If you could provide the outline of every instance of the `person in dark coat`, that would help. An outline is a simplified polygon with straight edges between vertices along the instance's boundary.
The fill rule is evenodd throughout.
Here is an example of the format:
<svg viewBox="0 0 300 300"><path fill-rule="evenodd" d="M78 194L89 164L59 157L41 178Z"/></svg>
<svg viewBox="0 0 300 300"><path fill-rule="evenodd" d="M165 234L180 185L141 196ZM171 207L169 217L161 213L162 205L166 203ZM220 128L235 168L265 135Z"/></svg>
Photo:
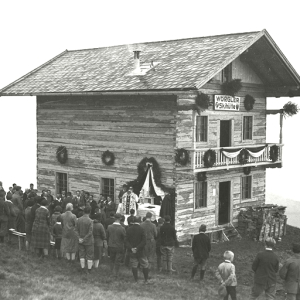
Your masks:
<svg viewBox="0 0 300 300"><path fill-rule="evenodd" d="M116 208L117 208L115 203L111 197L109 196L107 196L107 200L105 206L106 219L107 218L109 218L111 212L116 213Z"/></svg>
<svg viewBox="0 0 300 300"><path fill-rule="evenodd" d="M118 276L119 272L120 264L122 263L124 250L124 245L126 233L125 229L121 226L120 221L122 215L117 213L114 217L115 220L113 224L109 225L107 230L107 234L108 244L111 264L110 265L111 274L114 270L115 268L116 276Z"/></svg>
<svg viewBox="0 0 300 300"><path fill-rule="evenodd" d="M160 216L161 218L165 218L166 215L171 216L172 214L172 208L171 197L168 191L164 191L164 198L162 200L160 212Z"/></svg>
<svg viewBox="0 0 300 300"><path fill-rule="evenodd" d="M50 213L48 209L46 207L47 203L48 203L46 199L42 199L41 206L37 209L35 213L35 217L33 225L32 230L31 244L33 248L37 249L38 252L42 252L39 250L42 249L44 257L49 255L48 254L48 250L50 243Z"/></svg>
<svg viewBox="0 0 300 300"><path fill-rule="evenodd" d="M164 264L164 268L166 268L169 274L170 273L175 272L172 267L173 263L173 259L175 248L175 246L177 242L176 231L174 227L170 224L171 219L170 216L166 215L165 218L165 222L161 227L160 231L161 241L161 248L162 256Z"/></svg>
<svg viewBox="0 0 300 300"><path fill-rule="evenodd" d="M206 230L206 226L207 225L203 224L199 227L199 234L194 236L192 244L192 249L194 260L194 264L192 269L191 278L192 280L197 272L198 266L200 266L200 280L203 280L205 272L207 260L209 256L209 252L211 251L211 245L209 237L205 234Z"/></svg>
<svg viewBox="0 0 300 300"><path fill-rule="evenodd" d="M25 210L25 225L26 241L25 246L26 244L26 250L29 251L31 242L31 210L34 204L34 200L33 198L29 198L27 202L27 206Z"/></svg>
<svg viewBox="0 0 300 300"><path fill-rule="evenodd" d="M84 270L85 268L85 261L87 261L87 268L88 273L90 273L93 265L94 247L93 226L93 220L89 218L89 216L91 212L91 208L90 206L86 206L84 210L84 215L78 219L76 226L76 232L78 236L79 240L79 254L81 269Z"/></svg>
<svg viewBox="0 0 300 300"><path fill-rule="evenodd" d="M284 284L285 290L287 294L287 300L300 300L300 271L299 273L300 267L300 244L298 244L294 243L292 248L294 255L285 262L279 272L280 277L284 280Z"/></svg>
<svg viewBox="0 0 300 300"><path fill-rule="evenodd" d="M9 207L5 200L5 196L6 194L4 190L0 190L0 243L4 243L4 239L7 234L8 228L8 222L10 211L9 212Z"/></svg>
<svg viewBox="0 0 300 300"><path fill-rule="evenodd" d="M253 300L258 298L265 290L266 299L275 299L276 287L276 274L279 269L279 260L277 256L272 249L276 243L274 239L269 236L265 241L266 247L264 251L258 253L252 265L252 269L255 273L254 278L254 286L253 286L250 299Z"/></svg>
<svg viewBox="0 0 300 300"><path fill-rule="evenodd" d="M163 218L159 218L158 221L157 231L156 244L156 249L157 265L157 269L160 273L162 270L162 261L161 245L161 241L160 230L162 225L164 224L165 220Z"/></svg>
<svg viewBox="0 0 300 300"><path fill-rule="evenodd" d="M7 194L6 197L6 201L5 201L9 209L8 223L7 225L8 233L7 238L7 242L10 243L11 241L12 234L10 230L11 229L16 229L16 218L17 214L16 211L18 211L17 207L15 206L11 200L12 199L12 195L11 194Z"/></svg>
<svg viewBox="0 0 300 300"><path fill-rule="evenodd" d="M93 233L94 239L94 268L98 268L102 258L103 252L103 247L107 248L106 232L105 231L104 227L101 223L101 221L102 217L100 213L97 213L94 217Z"/></svg>
<svg viewBox="0 0 300 300"><path fill-rule="evenodd" d="M144 279L146 284L148 282L149 266L147 258L145 254L146 236L144 229L140 225L141 221L141 217L134 217L134 224L127 229L126 236L126 247L129 253L130 257L130 261L132 269L132 273L135 281L138 282L138 272L137 268L139 264L143 270Z"/></svg>
<svg viewBox="0 0 300 300"><path fill-rule="evenodd" d="M53 237L55 242L55 246L56 258L58 259L62 258L61 244L62 238L62 226L61 222L62 220L61 215L58 215L58 216L54 225L52 229Z"/></svg>
<svg viewBox="0 0 300 300"><path fill-rule="evenodd" d="M128 226L130 226L134 223L135 217L135 210L133 209L130 210L130 215L127 219Z"/></svg>

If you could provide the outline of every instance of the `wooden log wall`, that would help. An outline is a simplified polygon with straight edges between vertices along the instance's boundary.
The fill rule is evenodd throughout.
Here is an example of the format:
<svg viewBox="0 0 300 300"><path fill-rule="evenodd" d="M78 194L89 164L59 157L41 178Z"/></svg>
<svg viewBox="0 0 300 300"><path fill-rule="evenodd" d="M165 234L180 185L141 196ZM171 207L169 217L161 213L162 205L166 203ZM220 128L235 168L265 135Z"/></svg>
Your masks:
<svg viewBox="0 0 300 300"><path fill-rule="evenodd" d="M99 198L101 178L115 178L116 196L124 183L137 178L137 165L145 157L154 157L159 164L162 171L162 183L168 186L174 186L174 164L176 97L172 96L149 97L145 96L81 96L51 96L37 97L38 178L38 189L49 188L55 193L55 172L68 173L68 180L69 190L73 193L77 190L83 189L93 193L95 197ZM68 161L64 166L56 160L56 149L61 145L66 146L68 151ZM101 162L101 154L107 150L114 152L116 160L113 166L107 166Z"/></svg>
<svg viewBox="0 0 300 300"><path fill-rule="evenodd" d="M195 145L195 118L197 114L192 108L195 100L195 95L189 94L179 96L177 101L178 111L176 122L176 147L189 149L198 148L207 148L220 147L219 143L220 139L220 120L232 120L233 128L233 133L232 146L241 147L248 145L263 144L266 142L266 105L265 88L256 74L245 64L241 62L238 57L232 64L232 77L242 79L242 89L235 95L241 97L241 104L239 112L222 111L214 111L213 106L200 114L209 116L208 142L206 143ZM180 241L189 239L191 234L197 233L199 226L203 223L210 227L218 226L218 211L219 199L218 190L220 181L231 181L231 215L230 219L233 223L237 223L237 216L241 207L245 207L250 205L263 204L265 201L265 169L262 167L252 168L252 199L241 200L241 178L244 174L242 168L227 170L213 171L213 167L207 174L207 181L208 185L207 194L207 207L196 210L194 208L194 183L197 181L190 161L186 168L176 165L176 178L175 182L177 195L176 216L176 227ZM208 83L203 86L200 91L210 95L212 102L214 94L222 94L221 87L221 72ZM242 141L242 121L243 116L254 116L253 133L253 140ZM256 101L253 109L249 112L244 109L244 97L248 94L254 97ZM193 128L189 127L191 123Z"/></svg>

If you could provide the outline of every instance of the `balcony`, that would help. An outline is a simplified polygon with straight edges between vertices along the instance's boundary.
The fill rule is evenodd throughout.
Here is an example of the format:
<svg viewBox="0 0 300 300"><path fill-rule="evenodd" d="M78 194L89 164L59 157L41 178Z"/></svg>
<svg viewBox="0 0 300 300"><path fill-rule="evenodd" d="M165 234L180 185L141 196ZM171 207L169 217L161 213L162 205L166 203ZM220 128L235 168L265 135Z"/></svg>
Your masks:
<svg viewBox="0 0 300 300"><path fill-rule="evenodd" d="M282 162L282 150L283 144L276 144L272 144L250 145L249 146L245 145L237 147L211 148L206 148L191 150L192 164L194 166L194 170L208 171L224 169L228 169L254 166L269 165L269 167L275 166ZM258 157L252 157L251 154L248 157L245 164L241 164L239 160L239 156L232 158L228 158L228 154L241 149L241 148L249 150L251 153L251 150L256 151L255 149L262 147L260 151L253 154ZM216 160L212 167L206 167L204 163L204 156L205 152L210 149L216 151ZM278 146L278 156L277 160L273 162L270 158L270 150L273 145ZM225 155L227 152L227 156Z"/></svg>

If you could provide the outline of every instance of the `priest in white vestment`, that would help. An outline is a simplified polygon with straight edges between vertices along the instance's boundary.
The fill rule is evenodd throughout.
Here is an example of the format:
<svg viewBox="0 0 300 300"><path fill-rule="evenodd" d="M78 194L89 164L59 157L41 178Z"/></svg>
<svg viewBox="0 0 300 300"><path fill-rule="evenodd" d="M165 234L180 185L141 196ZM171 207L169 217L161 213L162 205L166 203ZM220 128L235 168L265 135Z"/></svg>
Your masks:
<svg viewBox="0 0 300 300"><path fill-rule="evenodd" d="M130 215L130 210L133 209L136 211L136 204L139 200L138 196L134 193L133 192L133 188L131 187L130 186L127 192L123 194L122 199L122 209L121 213L126 216L126 215Z"/></svg>

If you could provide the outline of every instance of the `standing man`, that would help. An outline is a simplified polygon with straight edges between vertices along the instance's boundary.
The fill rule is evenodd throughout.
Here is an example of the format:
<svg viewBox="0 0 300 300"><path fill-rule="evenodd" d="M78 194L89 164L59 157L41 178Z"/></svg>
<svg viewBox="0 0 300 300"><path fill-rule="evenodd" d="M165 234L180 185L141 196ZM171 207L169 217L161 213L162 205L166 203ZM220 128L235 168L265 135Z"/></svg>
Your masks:
<svg viewBox="0 0 300 300"><path fill-rule="evenodd" d="M122 199L123 195L127 192L127 186L125 183L122 187L122 189L119 193L118 197L119 201L119 203L122 203Z"/></svg>
<svg viewBox="0 0 300 300"><path fill-rule="evenodd" d="M119 273L120 264L121 264L123 259L124 245L126 234L125 228L121 226L120 221L122 215L118 213L116 213L114 217L115 219L114 223L108 226L107 233L108 244L108 248L111 262L110 267L112 275L115 268L116 277L118 277Z"/></svg>
<svg viewBox="0 0 300 300"><path fill-rule="evenodd" d="M164 264L164 268L166 268L169 274L170 273L175 272L172 267L175 248L175 244L177 243L176 231L174 227L170 224L171 219L169 215L165 215L165 223L161 226L160 230L161 242L161 251Z"/></svg>
<svg viewBox="0 0 300 300"><path fill-rule="evenodd" d="M138 280L138 270L137 268L139 264L143 270L143 272L145 283L148 283L148 273L149 275L148 261L144 251L144 248L146 244L146 237L145 233L143 229L140 225L141 221L141 217L134 217L134 222L132 226L128 227L127 231L126 242L126 247L129 253L130 257L130 261L132 269L132 273L136 283Z"/></svg>
<svg viewBox="0 0 300 300"><path fill-rule="evenodd" d="M191 275L191 280L193 279L197 271L198 267L199 265L200 267L200 280L201 282L204 278L207 260L209 256L209 252L211 251L211 245L209 237L205 234L206 230L206 226L207 225L203 224L199 227L199 234L194 236L192 243L192 248L194 260L194 263Z"/></svg>
<svg viewBox="0 0 300 300"><path fill-rule="evenodd" d="M146 216L146 220L140 225L144 231L146 236L145 254L147 258L149 265L149 269L151 268L151 264L153 260L154 256L155 246L155 240L157 236L157 229L155 225L151 222L152 214L151 212L147 212Z"/></svg>
<svg viewBox="0 0 300 300"><path fill-rule="evenodd" d="M123 214L129 216L130 212L131 208L132 209L136 210L136 204L138 201L138 196L134 193L133 192L133 187L130 186L128 190L122 197L122 209Z"/></svg>
<svg viewBox="0 0 300 300"><path fill-rule="evenodd" d="M76 231L78 235L79 239L79 255L81 267L82 270L86 269L85 268L85 260L87 260L88 272L89 273L90 273L93 265L94 247L93 228L93 221L89 217L91 210L91 209L88 205L84 210L84 215L78 219L76 227Z"/></svg>
<svg viewBox="0 0 300 300"><path fill-rule="evenodd" d="M164 198L162 200L160 212L160 217L163 218L167 215L171 216L172 214L172 208L171 197L168 191L165 190L164 193Z"/></svg>
<svg viewBox="0 0 300 300"><path fill-rule="evenodd" d="M279 273L280 277L284 280L284 283L285 289L287 293L287 300L300 300L300 271L299 273L300 267L300 244L296 244L294 243L292 248L294 255L285 262L283 266L280 270Z"/></svg>
<svg viewBox="0 0 300 300"><path fill-rule="evenodd" d="M279 269L279 260L277 256L273 251L273 247L274 247L276 243L274 239L269 236L265 241L265 250L257 254L255 259L252 265L252 269L255 273L254 278L254 286L253 286L250 299L252 300L257 299L265 290L266 299L275 299L276 287L276 274Z"/></svg>

